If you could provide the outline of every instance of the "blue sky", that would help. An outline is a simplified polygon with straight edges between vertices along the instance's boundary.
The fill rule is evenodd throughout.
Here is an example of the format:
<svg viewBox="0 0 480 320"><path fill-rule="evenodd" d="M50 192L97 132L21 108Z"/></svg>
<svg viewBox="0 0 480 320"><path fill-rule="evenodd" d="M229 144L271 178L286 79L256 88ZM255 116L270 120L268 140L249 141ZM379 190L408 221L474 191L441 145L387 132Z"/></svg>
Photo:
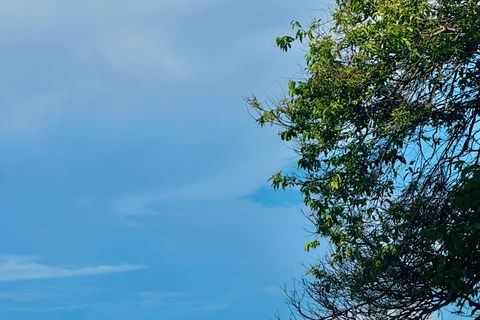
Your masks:
<svg viewBox="0 0 480 320"><path fill-rule="evenodd" d="M299 48L286 55L274 46L276 37L290 33L289 22L295 19L308 23L311 17L322 15L329 3L309 0L244 1L216 0L139 0L135 1L109 0L2 0L0 4L0 218L0 319L118 319L152 320L157 319L271 319L277 310L283 315L287 314L280 288L305 272L303 265L312 257L303 251L308 225L300 212L300 198L296 193L274 194L267 181L271 174L293 163L294 153L280 142L272 128L259 129L247 112L243 97L255 93L261 100L282 95L287 79L300 73L303 53Z"/></svg>

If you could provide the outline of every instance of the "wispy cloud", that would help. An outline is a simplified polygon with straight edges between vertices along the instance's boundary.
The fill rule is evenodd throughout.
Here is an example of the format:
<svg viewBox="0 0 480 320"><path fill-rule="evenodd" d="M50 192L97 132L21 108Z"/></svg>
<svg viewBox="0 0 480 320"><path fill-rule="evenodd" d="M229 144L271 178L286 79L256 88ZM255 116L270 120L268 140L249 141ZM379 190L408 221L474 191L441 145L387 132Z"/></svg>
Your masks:
<svg viewBox="0 0 480 320"><path fill-rule="evenodd" d="M135 2L103 1L84 0L80 1L70 1L67 7L62 0L46 0L41 2L34 0L8 0L0 2L0 10L3 14L0 23L2 41L31 43L31 37L38 39L46 38L60 46L70 48L80 56L101 58L100 63L106 62L110 67L130 73L145 74L151 75L157 73L176 79L188 78L194 72L199 61L191 61L185 57L183 46L173 44L181 37L175 31L184 20L189 18L187 8L196 12L213 5L219 0L196 1L192 0L165 0L161 1L141 0Z"/></svg>
<svg viewBox="0 0 480 320"><path fill-rule="evenodd" d="M258 288L258 292L263 295L280 296L283 292L283 291L280 287L274 286L263 286Z"/></svg>
<svg viewBox="0 0 480 320"><path fill-rule="evenodd" d="M145 30L140 29L132 30L131 27L127 30L110 31L112 33L106 35L98 41L98 46L101 54L107 63L113 67L136 73L149 73L154 74L159 73L173 75L177 78L188 78L194 73L195 65L179 58L179 54L172 51L168 36L164 34L155 34Z"/></svg>
<svg viewBox="0 0 480 320"><path fill-rule="evenodd" d="M145 307L162 307L169 306L182 311L197 313L208 312L212 312L230 308L232 304L224 299L217 301L207 301L203 303L194 302L195 298L182 292L172 292L150 291L140 293L141 300L140 301L140 306ZM185 299L186 296L190 299Z"/></svg>
<svg viewBox="0 0 480 320"><path fill-rule="evenodd" d="M254 155L249 154L251 159L247 159L245 156L212 170L212 174L206 177L193 180L181 186L167 188L150 192L139 193L113 198L110 204L112 211L122 216L144 216L169 213L164 211L160 212L155 206L161 203L183 201L187 199L190 201L228 201L240 199L246 195L251 194L261 186L264 186L272 172L272 168L285 168L287 162L286 157L286 150L282 148L272 147L268 147ZM285 155L285 157L277 156L278 154Z"/></svg>
<svg viewBox="0 0 480 320"><path fill-rule="evenodd" d="M4 299L17 301L26 302L34 301L42 299L55 298L64 297L64 295L55 293L41 292L16 291L0 291L0 299Z"/></svg>
<svg viewBox="0 0 480 320"><path fill-rule="evenodd" d="M109 273L123 272L144 269L147 267L143 265L120 264L122 265L88 267L80 268L72 268L56 267L34 262L39 259L38 257L26 256L0 256L0 282L9 281L52 278L72 277L94 275Z"/></svg>
<svg viewBox="0 0 480 320"><path fill-rule="evenodd" d="M43 312L62 311L67 311L83 309L85 307L83 306L67 306L65 307L60 307L42 308L38 308L20 307L16 307L12 309L12 311L23 312Z"/></svg>
<svg viewBox="0 0 480 320"><path fill-rule="evenodd" d="M59 118L63 113L65 109L65 95L61 92L50 92L37 95L28 96L24 96L4 102L0 114L0 135L6 133L10 136L11 134L20 135L29 134L37 131L54 119Z"/></svg>
<svg viewBox="0 0 480 320"><path fill-rule="evenodd" d="M232 305L229 303L215 303L213 304L207 304L196 307L189 309L189 311L200 312L209 312L227 309L231 307Z"/></svg>
<svg viewBox="0 0 480 320"><path fill-rule="evenodd" d="M187 294L180 292L167 292L151 291L147 291L149 292L144 292L140 293L141 297L140 305L144 307L159 307L164 305L165 304L165 300L173 298L183 297Z"/></svg>

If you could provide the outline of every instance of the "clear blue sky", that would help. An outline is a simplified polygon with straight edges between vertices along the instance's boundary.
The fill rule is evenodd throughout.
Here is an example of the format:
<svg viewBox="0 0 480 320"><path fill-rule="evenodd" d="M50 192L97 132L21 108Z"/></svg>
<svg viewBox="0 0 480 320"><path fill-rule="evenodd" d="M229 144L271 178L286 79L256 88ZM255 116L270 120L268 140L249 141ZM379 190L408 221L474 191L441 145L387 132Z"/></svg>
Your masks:
<svg viewBox="0 0 480 320"><path fill-rule="evenodd" d="M272 128L259 129L247 112L242 97L255 92L262 100L281 95L287 80L301 71L303 53L299 48L286 55L274 46L276 37L291 33L289 22L295 19L308 23L311 17L323 15L328 2L306 0L244 1L222 0L2 0L0 7L0 318L10 320L22 319L142 320L171 319L270 319L277 310L287 315L280 288L302 275L310 256L303 251L308 225L301 215L299 196L294 193L273 194L267 181L271 174L293 162L293 152L280 142Z"/></svg>

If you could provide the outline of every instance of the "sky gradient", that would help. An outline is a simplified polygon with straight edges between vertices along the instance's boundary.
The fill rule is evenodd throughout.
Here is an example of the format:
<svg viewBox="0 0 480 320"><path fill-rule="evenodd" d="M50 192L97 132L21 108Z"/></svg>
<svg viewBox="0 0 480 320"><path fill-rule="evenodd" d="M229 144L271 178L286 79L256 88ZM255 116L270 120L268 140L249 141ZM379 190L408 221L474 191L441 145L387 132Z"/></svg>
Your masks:
<svg viewBox="0 0 480 320"><path fill-rule="evenodd" d="M301 214L301 198L296 192L274 193L266 180L276 171L291 168L295 154L279 140L273 128L260 129L248 113L243 97L255 93L262 101L283 96L288 77L300 77L304 52L299 48L287 54L275 47L275 38L292 32L289 25L291 19L308 23L312 17L323 16L330 3L310 0L253 1L207 0L140 0L136 1L108 0L2 0L0 6L0 227L0 318L12 320L23 319L141 320L168 319L271 319L276 311L287 314L280 289L305 273L303 265L316 254L302 252L310 227Z"/></svg>

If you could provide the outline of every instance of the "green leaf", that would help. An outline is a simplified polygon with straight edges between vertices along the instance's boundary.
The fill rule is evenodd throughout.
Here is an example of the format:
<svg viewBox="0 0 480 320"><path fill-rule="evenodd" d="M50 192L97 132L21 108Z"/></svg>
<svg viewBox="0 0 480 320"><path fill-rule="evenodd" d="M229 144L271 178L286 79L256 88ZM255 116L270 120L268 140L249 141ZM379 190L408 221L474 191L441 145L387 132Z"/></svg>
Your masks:
<svg viewBox="0 0 480 320"><path fill-rule="evenodd" d="M312 242L307 242L305 245L305 251L307 251L307 253L310 249L314 249L320 245L319 241L317 240L316 240Z"/></svg>

